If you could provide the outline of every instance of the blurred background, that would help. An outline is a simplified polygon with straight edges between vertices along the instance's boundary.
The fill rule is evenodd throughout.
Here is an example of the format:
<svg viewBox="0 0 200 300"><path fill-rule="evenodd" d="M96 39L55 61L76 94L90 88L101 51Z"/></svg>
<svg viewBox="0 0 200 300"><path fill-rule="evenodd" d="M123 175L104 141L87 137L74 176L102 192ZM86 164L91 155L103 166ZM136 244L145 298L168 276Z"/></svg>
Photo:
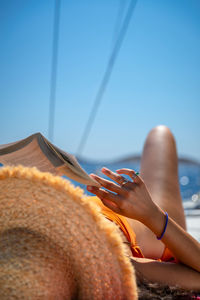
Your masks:
<svg viewBox="0 0 200 300"><path fill-rule="evenodd" d="M75 155L87 171L97 172L102 165L106 165L113 169L122 165L139 169L140 156L145 138L150 129L159 124L166 124L175 135L180 161L179 169L181 191L188 215L195 209L195 214L199 214L200 202L200 62L200 0L194 0L94 0L76 0L72 1L62 0L0 0L0 101L1 107L0 130L0 144L4 144L22 139L36 132L40 132L54 144L62 149Z"/></svg>

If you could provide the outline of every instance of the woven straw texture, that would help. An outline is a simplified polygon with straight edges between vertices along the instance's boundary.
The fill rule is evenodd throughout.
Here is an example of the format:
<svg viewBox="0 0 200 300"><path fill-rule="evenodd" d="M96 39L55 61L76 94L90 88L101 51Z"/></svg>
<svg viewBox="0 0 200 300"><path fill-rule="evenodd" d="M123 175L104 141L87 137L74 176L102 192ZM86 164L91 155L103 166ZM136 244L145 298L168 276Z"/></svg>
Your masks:
<svg viewBox="0 0 200 300"><path fill-rule="evenodd" d="M18 299L22 300L45 299L51 300L72 299L114 299L137 299L137 292L134 271L124 251L118 228L102 216L98 208L94 204L86 203L82 189L74 187L71 183L59 177L30 168L19 167L4 167L0 169L0 300Z"/></svg>

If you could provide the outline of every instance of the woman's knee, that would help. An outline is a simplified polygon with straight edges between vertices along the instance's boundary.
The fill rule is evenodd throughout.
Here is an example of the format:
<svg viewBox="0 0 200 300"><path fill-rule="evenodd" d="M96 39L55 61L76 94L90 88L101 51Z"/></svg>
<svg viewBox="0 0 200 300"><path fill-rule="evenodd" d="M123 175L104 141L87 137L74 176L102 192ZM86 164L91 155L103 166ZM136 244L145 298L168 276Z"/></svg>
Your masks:
<svg viewBox="0 0 200 300"><path fill-rule="evenodd" d="M168 140L166 139L170 140L175 143L175 139L173 134L171 130L167 126L163 125L159 125L155 127L149 132L149 133L147 137L147 140L155 140L153 139L163 140L161 139Z"/></svg>

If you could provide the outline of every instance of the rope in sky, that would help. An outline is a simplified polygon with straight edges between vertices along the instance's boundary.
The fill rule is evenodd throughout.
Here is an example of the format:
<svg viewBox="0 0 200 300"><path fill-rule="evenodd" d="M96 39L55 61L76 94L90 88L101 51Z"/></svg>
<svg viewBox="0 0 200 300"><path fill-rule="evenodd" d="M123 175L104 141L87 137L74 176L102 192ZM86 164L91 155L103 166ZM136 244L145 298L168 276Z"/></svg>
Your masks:
<svg viewBox="0 0 200 300"><path fill-rule="evenodd" d="M77 156L80 156L82 153L87 141L93 124L100 104L103 97L111 75L115 62L123 41L129 25L137 0L131 0L123 23L122 26L115 43L107 64L105 70L103 77L98 90L90 113L79 144L77 152Z"/></svg>
<svg viewBox="0 0 200 300"><path fill-rule="evenodd" d="M54 17L53 36L52 55L51 74L50 89L49 110L49 122L48 133L48 137L53 143L54 133L55 113L56 94L57 76L58 55L59 36L59 32L60 14L61 0L55 0Z"/></svg>
<svg viewBox="0 0 200 300"><path fill-rule="evenodd" d="M123 21L126 8L128 3L127 0L117 0L119 1L119 5L117 14L116 21L114 25L114 30L112 40L112 45L111 49L113 49L113 47L119 34L120 29L122 25L122 21Z"/></svg>

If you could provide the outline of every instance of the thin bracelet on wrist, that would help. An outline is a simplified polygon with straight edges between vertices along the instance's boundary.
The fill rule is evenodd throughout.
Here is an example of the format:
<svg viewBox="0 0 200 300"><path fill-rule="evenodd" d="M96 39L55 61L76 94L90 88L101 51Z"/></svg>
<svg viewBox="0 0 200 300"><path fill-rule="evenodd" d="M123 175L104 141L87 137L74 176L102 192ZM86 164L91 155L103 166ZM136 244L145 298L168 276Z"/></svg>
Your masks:
<svg viewBox="0 0 200 300"><path fill-rule="evenodd" d="M160 236L158 237L157 235L157 239L160 240L162 239L165 233L168 223L168 214L169 213L165 212L166 219L164 228Z"/></svg>

